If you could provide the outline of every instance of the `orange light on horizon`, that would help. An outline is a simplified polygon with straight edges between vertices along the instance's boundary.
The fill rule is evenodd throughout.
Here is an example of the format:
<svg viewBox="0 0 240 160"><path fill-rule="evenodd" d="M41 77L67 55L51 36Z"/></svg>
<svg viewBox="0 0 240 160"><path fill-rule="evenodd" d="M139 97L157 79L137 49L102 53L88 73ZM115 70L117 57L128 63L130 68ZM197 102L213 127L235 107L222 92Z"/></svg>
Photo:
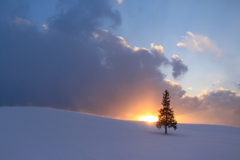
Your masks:
<svg viewBox="0 0 240 160"><path fill-rule="evenodd" d="M149 115L145 116L142 116L138 117L138 120L141 121L145 121L151 123L158 121L158 117Z"/></svg>

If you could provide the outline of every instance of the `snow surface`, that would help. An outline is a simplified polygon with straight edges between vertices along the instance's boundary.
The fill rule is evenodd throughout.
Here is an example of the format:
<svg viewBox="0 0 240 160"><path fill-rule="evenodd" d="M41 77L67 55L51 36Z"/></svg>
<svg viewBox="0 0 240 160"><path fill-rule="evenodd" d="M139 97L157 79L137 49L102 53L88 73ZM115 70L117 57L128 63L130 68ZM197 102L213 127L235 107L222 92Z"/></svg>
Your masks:
<svg viewBox="0 0 240 160"><path fill-rule="evenodd" d="M212 125L178 124L178 128L176 131L172 129L168 129L169 134L165 135L163 129L158 130L154 123L150 124L145 122L127 121L118 120L73 112L45 108L27 107L0 107L0 160L162 160L216 160L240 160L240 128L236 127Z"/></svg>

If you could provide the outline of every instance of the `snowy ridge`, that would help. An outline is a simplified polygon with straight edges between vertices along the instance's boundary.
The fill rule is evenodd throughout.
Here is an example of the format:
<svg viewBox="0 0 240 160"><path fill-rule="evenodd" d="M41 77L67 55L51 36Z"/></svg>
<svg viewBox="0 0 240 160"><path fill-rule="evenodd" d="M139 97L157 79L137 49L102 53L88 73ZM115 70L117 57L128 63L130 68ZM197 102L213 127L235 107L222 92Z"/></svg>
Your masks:
<svg viewBox="0 0 240 160"><path fill-rule="evenodd" d="M240 156L240 128L236 127L212 125L178 124L178 128L175 132L173 129L168 129L169 134L165 135L163 129L159 130L156 128L154 123L150 124L145 122L125 121L72 112L53 109L32 107L0 107L0 160L157 160L161 159L166 160L208 160L213 159L224 160L229 159L234 160L238 160Z"/></svg>

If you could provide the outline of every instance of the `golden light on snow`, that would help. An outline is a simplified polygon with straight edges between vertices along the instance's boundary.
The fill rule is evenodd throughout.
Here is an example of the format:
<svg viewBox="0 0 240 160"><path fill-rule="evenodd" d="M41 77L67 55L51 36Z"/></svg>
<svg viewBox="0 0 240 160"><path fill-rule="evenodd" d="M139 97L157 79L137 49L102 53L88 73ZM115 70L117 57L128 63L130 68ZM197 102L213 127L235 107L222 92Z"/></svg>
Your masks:
<svg viewBox="0 0 240 160"><path fill-rule="evenodd" d="M158 121L158 117L149 115L145 116L142 116L138 118L140 121L145 121L150 123Z"/></svg>

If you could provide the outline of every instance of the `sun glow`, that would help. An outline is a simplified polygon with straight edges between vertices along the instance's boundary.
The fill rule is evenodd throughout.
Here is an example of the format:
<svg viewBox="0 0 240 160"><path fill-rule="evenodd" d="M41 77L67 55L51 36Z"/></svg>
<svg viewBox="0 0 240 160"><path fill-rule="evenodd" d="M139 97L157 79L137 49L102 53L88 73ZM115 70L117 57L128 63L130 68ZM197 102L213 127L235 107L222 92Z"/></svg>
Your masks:
<svg viewBox="0 0 240 160"><path fill-rule="evenodd" d="M150 123L155 122L158 120L158 117L153 116L149 115L145 116L142 116L138 118L140 121L145 121Z"/></svg>

